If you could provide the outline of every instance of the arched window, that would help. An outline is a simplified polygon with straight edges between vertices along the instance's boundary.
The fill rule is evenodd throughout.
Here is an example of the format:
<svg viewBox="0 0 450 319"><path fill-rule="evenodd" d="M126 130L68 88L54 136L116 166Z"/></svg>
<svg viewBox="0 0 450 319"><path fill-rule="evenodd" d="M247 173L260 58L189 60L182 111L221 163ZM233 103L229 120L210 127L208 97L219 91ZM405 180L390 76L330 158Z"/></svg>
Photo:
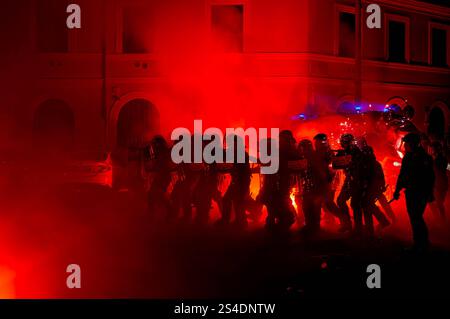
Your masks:
<svg viewBox="0 0 450 319"><path fill-rule="evenodd" d="M428 116L428 129L427 131L431 138L438 139L440 140L444 138L446 130L446 122L445 115L443 111L440 107L436 106L431 109L431 110Z"/></svg>
<svg viewBox="0 0 450 319"><path fill-rule="evenodd" d="M118 117L117 126L117 146L125 148L134 147L144 147L150 140L159 130L159 114L155 106L147 100L143 99L133 99L124 105L121 109Z"/></svg>

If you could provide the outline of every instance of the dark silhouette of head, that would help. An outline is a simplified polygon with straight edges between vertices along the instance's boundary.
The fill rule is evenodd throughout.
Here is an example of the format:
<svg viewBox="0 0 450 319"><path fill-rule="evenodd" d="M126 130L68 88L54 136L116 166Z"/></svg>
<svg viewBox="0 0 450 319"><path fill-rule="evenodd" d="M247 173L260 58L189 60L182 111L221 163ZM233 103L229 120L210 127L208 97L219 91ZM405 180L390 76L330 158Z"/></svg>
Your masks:
<svg viewBox="0 0 450 319"><path fill-rule="evenodd" d="M312 142L311 141L307 139L304 139L300 141L298 145L298 150L301 156L305 157L307 158L311 156L313 152L314 151Z"/></svg>
<svg viewBox="0 0 450 319"><path fill-rule="evenodd" d="M340 138L340 143L341 147L345 150L347 150L351 148L354 142L354 136L351 134L345 133L347 134L342 134Z"/></svg>
<svg viewBox="0 0 450 319"><path fill-rule="evenodd" d="M421 139L420 135L416 133L409 133L403 137L402 141L404 142L405 150L407 152L411 152L418 149L420 147Z"/></svg>
<svg viewBox="0 0 450 319"><path fill-rule="evenodd" d="M329 144L327 135L323 133L320 133L315 136L314 137L314 147L316 151L328 151L329 149Z"/></svg>
<svg viewBox="0 0 450 319"><path fill-rule="evenodd" d="M166 141L163 136L159 135L154 136L151 141L151 146L155 154L159 154L168 150L168 145Z"/></svg>
<svg viewBox="0 0 450 319"><path fill-rule="evenodd" d="M361 150L364 150L367 146L368 148L368 144L366 138L363 136L361 136L357 138L356 137L355 142L356 146Z"/></svg>
<svg viewBox="0 0 450 319"><path fill-rule="evenodd" d="M279 137L279 145L280 151L285 152L295 149L295 146L296 142L294 137L292 131L288 130L284 130L280 132Z"/></svg>

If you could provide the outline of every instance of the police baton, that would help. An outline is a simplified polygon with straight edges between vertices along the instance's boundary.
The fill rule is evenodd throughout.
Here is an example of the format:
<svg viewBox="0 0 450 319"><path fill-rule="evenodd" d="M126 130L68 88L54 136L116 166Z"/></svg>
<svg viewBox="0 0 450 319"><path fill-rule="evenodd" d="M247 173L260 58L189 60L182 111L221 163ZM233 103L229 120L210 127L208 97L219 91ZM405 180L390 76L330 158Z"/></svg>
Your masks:
<svg viewBox="0 0 450 319"><path fill-rule="evenodd" d="M390 204L395 201L399 199L394 197L389 201L388 200L388 204Z"/></svg>

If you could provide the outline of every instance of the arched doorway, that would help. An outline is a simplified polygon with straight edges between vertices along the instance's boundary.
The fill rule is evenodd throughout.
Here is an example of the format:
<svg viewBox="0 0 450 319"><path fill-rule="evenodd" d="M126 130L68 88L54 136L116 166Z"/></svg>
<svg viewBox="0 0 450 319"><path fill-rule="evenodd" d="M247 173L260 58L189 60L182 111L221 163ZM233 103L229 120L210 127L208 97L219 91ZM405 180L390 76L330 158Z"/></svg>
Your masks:
<svg viewBox="0 0 450 319"><path fill-rule="evenodd" d="M39 105L34 115L33 130L33 145L38 149L40 153L46 154L51 153L55 154L67 152L73 149L75 130L75 118L72 110L68 104L61 100L55 99L51 99L45 101Z"/></svg>
<svg viewBox="0 0 450 319"><path fill-rule="evenodd" d="M146 147L149 143L152 137L159 132L160 124L159 113L154 105L146 99L140 98L136 98L125 103L118 112L115 135L115 146L112 152L113 166L113 188L120 188L124 187L129 189L142 190L144 186L145 182L142 175L142 171L146 154Z"/></svg>
<svg viewBox="0 0 450 319"><path fill-rule="evenodd" d="M148 101L144 99L135 99L128 102L121 108L117 122L117 128L116 143L119 148L137 148L144 147L159 130L159 115L155 107Z"/></svg>
<svg viewBox="0 0 450 319"><path fill-rule="evenodd" d="M440 107L436 106L431 109L431 110L428 116L428 128L427 132L431 138L439 140L443 140L445 136L446 128L446 120L445 115L443 111Z"/></svg>

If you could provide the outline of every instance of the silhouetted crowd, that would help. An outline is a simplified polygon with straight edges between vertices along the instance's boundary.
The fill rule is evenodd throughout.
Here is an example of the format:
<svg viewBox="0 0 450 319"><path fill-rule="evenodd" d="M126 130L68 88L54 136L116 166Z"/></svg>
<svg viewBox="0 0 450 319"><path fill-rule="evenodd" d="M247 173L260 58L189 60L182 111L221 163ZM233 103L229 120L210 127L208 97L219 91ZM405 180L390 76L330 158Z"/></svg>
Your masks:
<svg viewBox="0 0 450 319"><path fill-rule="evenodd" d="M386 183L382 165L378 162L373 149L363 137L357 138L350 134L343 134L340 138L341 149L332 151L327 134L317 134L313 140L303 139L297 143L291 131L286 130L279 133L279 150L269 150L269 152L279 152L279 171L270 175L260 175L260 187L258 196L251 196L251 184L252 174L258 174L259 165L251 164L247 152L244 163L172 164L170 147L163 137L157 136L153 139L149 148L146 169L152 177L148 189L148 208L150 213L166 216L168 220L181 219L185 222L193 222L203 225L209 223L212 201L216 202L221 215L218 225L225 227L247 228L249 220L258 220L262 215L262 207L266 206L267 214L265 226L268 231L275 233L287 232L296 221L303 225L301 232L307 236L313 236L320 231L322 214L328 220L331 216L339 220L339 232L347 232L360 237L372 237L377 232L390 225L396 218L389 203L400 198L400 191L405 190L406 206L413 232L414 249L422 251L429 247L428 232L423 216L427 203L433 203L432 208L445 220L444 202L448 188L447 168L448 162L441 142L427 143L426 137L415 133L409 133L402 139L405 151L393 198L389 201L385 195ZM228 186L224 192L220 189L225 176L231 176ZM235 153L242 141L235 137ZM378 229L374 228L374 217L377 221ZM269 138L266 145L271 145ZM211 142L204 142L204 146Z"/></svg>

